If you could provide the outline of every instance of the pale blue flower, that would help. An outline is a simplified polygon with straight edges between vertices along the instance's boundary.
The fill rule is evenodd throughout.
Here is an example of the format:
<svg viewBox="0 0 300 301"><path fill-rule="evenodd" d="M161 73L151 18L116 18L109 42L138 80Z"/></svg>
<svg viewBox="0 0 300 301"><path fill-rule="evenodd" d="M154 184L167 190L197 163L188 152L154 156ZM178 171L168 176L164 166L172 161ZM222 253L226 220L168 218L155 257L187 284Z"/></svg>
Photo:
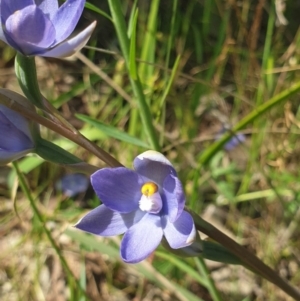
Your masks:
<svg viewBox="0 0 300 301"><path fill-rule="evenodd" d="M105 168L98 171L91 176L91 183L97 195L103 203L83 217L74 227L101 236L112 236L125 233L122 240L120 253L122 258L125 262L132 263L140 262L151 254L157 247L164 236L172 250L182 248L192 244L196 236L196 232L193 220L190 214L184 210L185 198L181 183L173 166L162 154L154 151L146 151L134 159L134 171L123 167L115 168Z"/></svg>
<svg viewBox="0 0 300 301"><path fill-rule="evenodd" d="M84 8L85 0L67 0L59 7L57 0L0 0L0 7L1 22L0 33L0 38L18 51L25 55L34 55L50 57L66 57L81 49L88 41L96 24L96 21L78 34L70 38L70 37L76 26Z"/></svg>

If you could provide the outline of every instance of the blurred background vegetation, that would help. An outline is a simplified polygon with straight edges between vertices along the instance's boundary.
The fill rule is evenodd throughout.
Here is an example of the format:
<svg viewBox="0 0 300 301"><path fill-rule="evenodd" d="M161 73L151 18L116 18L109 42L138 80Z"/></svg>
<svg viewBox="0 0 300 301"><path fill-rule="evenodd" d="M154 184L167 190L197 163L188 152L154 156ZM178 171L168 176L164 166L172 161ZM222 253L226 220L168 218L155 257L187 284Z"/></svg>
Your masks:
<svg viewBox="0 0 300 301"><path fill-rule="evenodd" d="M132 35L133 11L138 7L135 57L144 91L164 153L175 166L184 185L188 205L203 217L250 250L295 286L300 288L300 212L299 208L300 198L299 163L300 159L300 107L299 94L289 98L258 118L241 132L246 139L234 147L220 151L204 167L199 163L202 152L225 132L267 100L300 80L300 38L299 23L300 1L262 0L174 0L122 1L124 14L129 24L128 34ZM169 254L161 247L149 260L137 265L125 265L120 260L118 252L119 238L103 239L73 230L71 226L88 210L100 204L91 188L74 196L64 192L55 183L69 171L32 156L20 160L19 166L26 175L32 196L45 220L42 226L34 216L29 202L20 189L16 175L10 166L0 168L0 300L126 300L207 300L283 300L291 300L276 287L241 267L206 261L206 271L197 259L181 259ZM78 55L66 60L37 58L38 74L42 91L73 125L127 166L131 168L133 157L147 149L149 141L143 128L117 38L106 1L89 0L78 29L97 19L98 25L87 47ZM0 48L0 86L20 92L13 70L14 51L3 43ZM101 168L105 165L87 152L46 129L41 128L43 136L67 149L88 162ZM45 227L49 230L73 274L67 272L45 233ZM137 139L130 141L119 132L126 132ZM216 290L209 287L209 274L215 282ZM86 297L79 288L87 291Z"/></svg>

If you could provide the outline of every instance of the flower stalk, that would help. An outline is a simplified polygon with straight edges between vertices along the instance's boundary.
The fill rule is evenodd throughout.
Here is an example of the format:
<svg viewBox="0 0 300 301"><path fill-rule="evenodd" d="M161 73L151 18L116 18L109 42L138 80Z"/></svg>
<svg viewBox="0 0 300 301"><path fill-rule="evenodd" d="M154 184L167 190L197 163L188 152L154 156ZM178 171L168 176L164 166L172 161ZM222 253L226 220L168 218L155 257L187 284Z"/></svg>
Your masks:
<svg viewBox="0 0 300 301"><path fill-rule="evenodd" d="M59 123L63 126L75 132L77 131L71 124L67 122L57 109L44 97L40 91L38 83L37 74L36 70L35 57L24 56L22 53L17 52L15 59L15 72L20 86L23 92L28 99L30 101L37 107L42 110L44 114L48 115L50 118Z"/></svg>

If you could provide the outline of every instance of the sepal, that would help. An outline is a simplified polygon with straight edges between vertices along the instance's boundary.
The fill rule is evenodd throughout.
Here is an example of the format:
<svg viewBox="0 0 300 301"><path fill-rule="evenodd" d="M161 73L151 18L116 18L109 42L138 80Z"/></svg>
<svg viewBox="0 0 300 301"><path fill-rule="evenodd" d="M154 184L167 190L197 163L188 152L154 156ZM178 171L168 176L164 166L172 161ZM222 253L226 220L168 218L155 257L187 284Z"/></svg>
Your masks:
<svg viewBox="0 0 300 301"><path fill-rule="evenodd" d="M171 248L169 244L165 238L162 239L162 244L165 249L174 254L181 257L194 257L201 256L203 252L203 242L200 237L198 232L197 232L195 237L193 243L188 246L181 248L175 249Z"/></svg>

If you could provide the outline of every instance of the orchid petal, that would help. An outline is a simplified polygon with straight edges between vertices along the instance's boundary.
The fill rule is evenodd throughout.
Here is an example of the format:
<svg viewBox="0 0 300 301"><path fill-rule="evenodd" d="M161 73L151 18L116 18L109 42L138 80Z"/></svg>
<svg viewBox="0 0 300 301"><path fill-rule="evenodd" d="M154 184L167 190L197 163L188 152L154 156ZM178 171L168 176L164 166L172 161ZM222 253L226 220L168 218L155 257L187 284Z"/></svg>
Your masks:
<svg viewBox="0 0 300 301"><path fill-rule="evenodd" d="M19 50L25 54L34 54L40 51L41 49L50 47L55 40L56 33L53 25L50 20L46 18L42 11L34 5L30 5L16 12L8 17L5 23L5 28L4 33L8 42Z"/></svg>
<svg viewBox="0 0 300 301"><path fill-rule="evenodd" d="M0 166L5 165L24 156L34 150L33 149L28 149L17 152L14 152L1 150L1 146L0 149Z"/></svg>
<svg viewBox="0 0 300 301"><path fill-rule="evenodd" d="M155 151L147 151L138 156L134 160L134 169L141 175L150 180L154 182L162 188L165 178L170 174L176 175L176 171L168 160L161 154Z"/></svg>
<svg viewBox="0 0 300 301"><path fill-rule="evenodd" d="M67 0L59 7L57 0L2 0L0 3L1 26L0 31L0 39L7 43L20 52L26 55L37 55L49 57L66 57L71 55L82 48L87 42L91 35L96 25L96 21L81 32L75 36L66 40L71 34L76 26L84 8L85 0Z"/></svg>
<svg viewBox="0 0 300 301"><path fill-rule="evenodd" d="M183 211L185 203L185 197L181 182L178 178L173 176L174 175L168 175L165 179L164 183L163 184L163 190L165 198L164 207L164 213L168 216L171 223L175 221L180 216Z"/></svg>
<svg viewBox="0 0 300 301"><path fill-rule="evenodd" d="M117 212L111 210L104 205L101 205L91 211L87 214L74 226L79 229L93 234L104 236L112 236L122 234L126 231L136 222L142 218L144 214L140 210L125 214L121 214Z"/></svg>
<svg viewBox="0 0 300 301"><path fill-rule="evenodd" d="M48 18L50 20L52 20L57 11L59 7L58 5L58 1L56 0L35 0L36 5L39 7Z"/></svg>
<svg viewBox="0 0 300 301"><path fill-rule="evenodd" d="M164 215L163 220L165 224L164 229L164 234L171 248L176 249L188 246L188 245L192 244L196 236L196 231L192 217L188 212L184 211L182 213L177 220L173 223L171 223Z"/></svg>
<svg viewBox="0 0 300 301"><path fill-rule="evenodd" d="M66 39L73 31L75 28L83 11L85 3L85 0L67 0L63 5L59 7L59 8L56 12L52 20L56 30L56 42L59 43Z"/></svg>
<svg viewBox="0 0 300 301"><path fill-rule="evenodd" d="M0 104L0 165L6 164L19 158L34 150L35 146L34 139L34 135L38 135L39 130L37 124L32 121L25 118L18 113L10 109L5 106ZM25 98L19 94L9 90L0 88L0 95L9 98L13 101L20 103L25 107L30 108L34 110L34 106Z"/></svg>
<svg viewBox="0 0 300 301"><path fill-rule="evenodd" d="M121 245L121 256L124 261L128 263L136 263L141 261L150 255L157 247L161 241L163 234L161 226L161 221L160 216L152 214L146 214L140 221L132 226L125 234L122 240Z"/></svg>
<svg viewBox="0 0 300 301"><path fill-rule="evenodd" d="M121 213L128 213L132 211L137 210L139 207L138 203L141 197L141 192L142 180L137 173L133 171L123 167L117 168L104 168L94 173L91 177L91 182L94 189L97 195L104 204L109 208L113 210L117 211Z"/></svg>
<svg viewBox="0 0 300 301"><path fill-rule="evenodd" d="M152 150L148 150L137 156L137 158L142 159L140 160L147 159L148 159L152 161L156 161L167 165L172 166L171 162L162 154L159 152Z"/></svg>
<svg viewBox="0 0 300 301"><path fill-rule="evenodd" d="M4 25L8 17L16 12L16 11L21 10L28 6L33 5L35 5L35 1L33 0L2 0L0 1L1 21Z"/></svg>
<svg viewBox="0 0 300 301"><path fill-rule="evenodd" d="M9 122L9 123L14 125L18 130L28 137L31 137L31 131L28 120L18 113L17 112L10 109L5 106L0 104L0 117L2 112L3 117L8 120L6 123ZM12 136L12 135L13 134L9 135ZM0 93L3 94L5 93ZM1 124L2 126L2 121Z"/></svg>
<svg viewBox="0 0 300 301"><path fill-rule="evenodd" d="M16 152L23 151L27 149L31 149L34 148L34 144L30 137L25 134L25 133L21 131L0 111L0 135L1 139L0 144L0 149L3 151L12 152ZM0 110L2 106L3 105L0 105Z"/></svg>
<svg viewBox="0 0 300 301"><path fill-rule="evenodd" d="M89 39L93 31L96 26L96 22L93 22L86 28L78 34L75 36L71 38L66 40L60 44L49 50L47 50L43 53L39 55L41 56L48 57L54 57L61 58L70 56L81 49L81 48L85 46Z"/></svg>

